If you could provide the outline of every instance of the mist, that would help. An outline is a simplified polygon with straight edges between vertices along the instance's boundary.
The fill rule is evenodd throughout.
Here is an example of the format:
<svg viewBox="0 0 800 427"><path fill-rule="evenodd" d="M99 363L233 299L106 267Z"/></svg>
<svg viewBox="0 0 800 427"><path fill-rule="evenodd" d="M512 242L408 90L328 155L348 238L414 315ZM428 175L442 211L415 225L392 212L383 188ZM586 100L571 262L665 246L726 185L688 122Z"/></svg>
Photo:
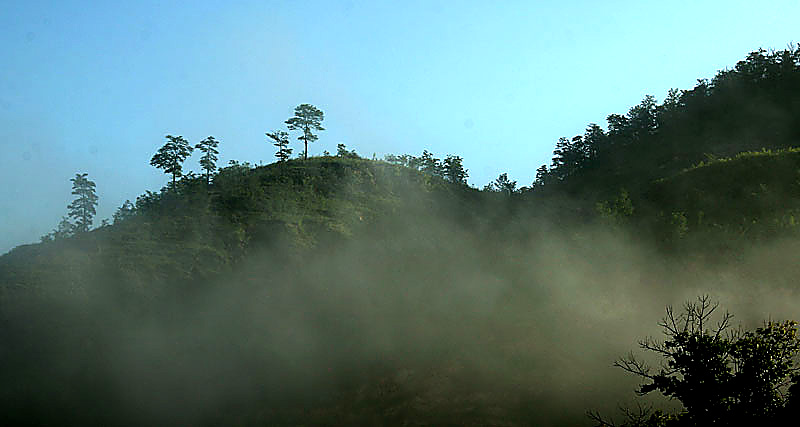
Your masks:
<svg viewBox="0 0 800 427"><path fill-rule="evenodd" d="M799 247L793 239L753 247L735 257L735 262L707 262L689 257L669 257L619 228L588 224L567 227L549 215L490 215L479 213L466 222L456 207L440 201L435 209L411 193L401 210L365 221L348 237L322 238L309 248L297 249L278 237L255 249L228 271L207 280L156 285L110 276L106 268L63 272L57 292L33 292L4 288L3 362L6 388L2 395L6 421L35 420L45 423L162 424L268 424L272 425L331 424L591 425L584 412L594 409L614 416L618 405L635 405L637 379L611 366L615 359L637 348L638 339L662 334L658 324L667 305L679 307L686 301L707 293L746 327L759 326L764 319L792 319L799 298L792 284L798 272L791 256ZM644 400L660 407L675 407L675 403L651 397Z"/></svg>

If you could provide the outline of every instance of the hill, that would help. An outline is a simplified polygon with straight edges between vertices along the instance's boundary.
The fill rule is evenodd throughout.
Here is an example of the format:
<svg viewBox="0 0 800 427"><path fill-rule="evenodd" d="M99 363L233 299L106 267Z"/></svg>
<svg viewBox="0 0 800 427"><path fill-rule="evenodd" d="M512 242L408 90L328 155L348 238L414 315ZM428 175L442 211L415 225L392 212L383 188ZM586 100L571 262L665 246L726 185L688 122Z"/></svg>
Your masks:
<svg viewBox="0 0 800 427"><path fill-rule="evenodd" d="M65 271L110 275L134 283L148 284L149 288L158 289L177 279L188 281L201 280L230 270L235 264L260 250L280 246L280 252L296 255L329 242L351 239L356 235L367 233L394 217L416 210L416 215L435 215L437 208L453 202L453 210L438 212L467 220L471 209L461 209L456 205L468 203L478 194L467 187L448 186L442 179L404 168L370 160L323 157L304 161L296 160L259 167L235 163L222 169L208 188L202 178L183 179L175 188L165 188L159 193L147 192L138 198L134 206L119 215L115 223L69 239L19 247L0 258L0 283L23 284L36 287L71 279L63 276ZM96 270L101 265L105 273Z"/></svg>
<svg viewBox="0 0 800 427"><path fill-rule="evenodd" d="M146 193L112 225L64 239L19 247L0 258L4 352L0 356L5 387L0 397L5 424L198 424L325 422L333 416L350 416L354 423L384 418L399 405L419 419L443 419L466 410L447 395L459 389L458 398L484 403L478 387L446 379L431 384L427 373L450 368L475 381L473 361L452 352L453 343L465 349L479 344L461 328L486 336L491 329L485 312L460 316L482 296L471 274L481 268L488 275L499 254L489 255L481 240L496 229L490 205L502 206L502 199L410 169L372 160L325 157L256 167L238 163L222 169L208 188L203 179L188 178L157 193ZM407 372L400 381L409 393L422 390L440 403L421 405L397 402L397 385L383 384L400 372ZM478 419L469 409L461 418ZM389 402L382 387L394 390ZM344 400L350 409L336 409Z"/></svg>
<svg viewBox="0 0 800 427"><path fill-rule="evenodd" d="M709 158L728 158L741 152L792 148L800 145L800 131L797 125L800 120L800 46L780 51L757 50L730 69L721 71L711 80L699 80L694 88L687 90L672 89L660 105L651 95L625 113L608 115L607 131L594 124L589 124L585 132L572 138L563 138L556 144L552 165L540 167L534 188L568 194L592 203L614 196L622 187L634 195L642 191L654 180L670 177Z"/></svg>
<svg viewBox="0 0 800 427"><path fill-rule="evenodd" d="M535 184L518 192L512 185L473 189L440 173L430 153L376 161L351 155L316 157L261 166L232 162L210 181L189 175L157 192L147 192L117 212L114 223L83 233L19 247L0 257L0 373L4 379L0 399L2 424L121 424L422 425L575 425L585 420L586 401L613 408L632 386L606 372L610 361L630 347L629 334L668 299L707 289L708 283L749 303L750 281L724 283L728 278L759 278L759 292L789 300L796 294L797 213L800 206L798 131L800 49L777 52L756 51L734 68L685 92L674 91L661 106L650 97L624 115L610 115L608 132L593 124L581 137L559 140L552 167L541 168Z"/></svg>

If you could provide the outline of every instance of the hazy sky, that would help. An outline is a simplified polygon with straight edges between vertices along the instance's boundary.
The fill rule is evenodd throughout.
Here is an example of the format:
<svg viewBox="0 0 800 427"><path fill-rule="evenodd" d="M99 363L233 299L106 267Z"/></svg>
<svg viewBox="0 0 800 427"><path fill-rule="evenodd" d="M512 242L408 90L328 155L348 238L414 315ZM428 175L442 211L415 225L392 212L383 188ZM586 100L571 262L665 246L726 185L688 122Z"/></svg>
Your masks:
<svg viewBox="0 0 800 427"><path fill-rule="evenodd" d="M0 254L19 244L34 242L56 225L72 198L70 178L85 171L96 183L100 201L96 223L111 216L119 204L148 190L158 190L169 178L148 164L166 134L183 135L193 144L210 134L222 141L220 165L231 160L272 163L275 148L265 142L264 132L280 129L299 103L312 103L325 112L324 131L309 153L334 152L341 141L365 157L432 151L436 156L461 155L470 174L469 183L481 187L504 171L523 185L529 185L539 164L548 163L557 137L578 135L590 121L602 124L609 113L623 113L648 93L661 101L669 88L691 88L697 78L712 77L717 70L731 66L759 47L782 49L795 38L800 1L771 1L768 8L751 1L561 1L557 2L411 1L104 2L0 0L0 154ZM196 155L184 165L198 171Z"/></svg>

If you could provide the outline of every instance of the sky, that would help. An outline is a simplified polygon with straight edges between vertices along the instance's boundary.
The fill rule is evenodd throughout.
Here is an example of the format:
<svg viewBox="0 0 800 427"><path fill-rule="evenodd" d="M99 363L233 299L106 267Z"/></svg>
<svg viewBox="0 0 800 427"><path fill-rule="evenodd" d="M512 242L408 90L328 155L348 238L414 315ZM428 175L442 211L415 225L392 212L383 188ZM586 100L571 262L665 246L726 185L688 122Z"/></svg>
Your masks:
<svg viewBox="0 0 800 427"><path fill-rule="evenodd" d="M503 172L521 185L530 185L540 164L549 164L556 139L582 133L588 123L604 124L609 113L624 113L649 93L661 101L670 88L690 89L699 78L711 78L720 69L729 68L758 47L782 49L796 40L800 2L775 0L758 5L751 1L502 1L256 1L252 2L186 1L139 1L135 2L0 0L0 180L0 254L20 244L33 243L56 226L72 199L70 178L82 172L97 184L99 202L95 224L111 216L124 201L161 188L170 178L148 164L168 134L185 136L193 145L211 134L220 141L220 166L234 160L266 164L275 161L274 149L263 134L284 128L296 105L309 102L325 112L324 130L309 148L311 156L334 151L340 142L365 157L421 153L425 148L441 159L450 153L463 157L470 184L480 188ZM184 164L185 169L199 171L198 152ZM302 151L302 142L293 142L295 153Z"/></svg>

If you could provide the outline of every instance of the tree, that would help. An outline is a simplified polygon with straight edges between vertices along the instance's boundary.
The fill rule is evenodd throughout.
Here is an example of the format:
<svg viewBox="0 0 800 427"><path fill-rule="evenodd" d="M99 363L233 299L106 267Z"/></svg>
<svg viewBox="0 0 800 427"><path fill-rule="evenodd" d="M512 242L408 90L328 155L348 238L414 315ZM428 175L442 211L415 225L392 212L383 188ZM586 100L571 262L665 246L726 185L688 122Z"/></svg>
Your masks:
<svg viewBox="0 0 800 427"><path fill-rule="evenodd" d="M773 425L791 415L796 408L798 381L798 369L795 365L800 349L796 321L769 322L754 331L730 330L731 314L725 312L716 323L712 323L712 316L718 308L718 303L712 303L706 295L684 305L684 312L678 315L668 306L666 316L660 323L666 336L664 342L648 338L641 341L638 346L665 359L657 373L646 363L631 354L616 361L614 365L647 380L637 391L641 396L656 390L667 397L679 400L685 408L683 412L672 417L660 418L659 422L646 423L637 425L668 425L691 426L722 425ZM615 425L591 412L589 416L602 425Z"/></svg>
<svg viewBox="0 0 800 427"><path fill-rule="evenodd" d="M420 171L436 176L442 176L442 165L439 159L433 156L434 155L426 150L423 150L421 157L417 159L415 163Z"/></svg>
<svg viewBox="0 0 800 427"><path fill-rule="evenodd" d="M446 179L453 183L462 184L466 185L467 183L468 171L463 168L463 160L460 156L448 155L443 162L443 172Z"/></svg>
<svg viewBox="0 0 800 427"><path fill-rule="evenodd" d="M406 154L400 155L386 154L384 160L391 164L399 165L410 168L418 170L420 163L420 159L414 156Z"/></svg>
<svg viewBox="0 0 800 427"><path fill-rule="evenodd" d="M599 152L606 149L608 140L607 136L601 127L595 123L590 123L585 130L583 137L583 153L586 160L595 160Z"/></svg>
<svg viewBox="0 0 800 427"><path fill-rule="evenodd" d="M600 217L613 224L620 225L628 222L634 211L634 207L627 190L621 189L615 200L611 201L604 200L596 203L595 208Z"/></svg>
<svg viewBox="0 0 800 427"><path fill-rule="evenodd" d="M128 219L134 215L136 210L133 204L130 200L126 200L116 211L113 216L113 220L114 224L124 221Z"/></svg>
<svg viewBox="0 0 800 427"><path fill-rule="evenodd" d="M512 181L508 179L507 173L503 173L494 181L488 185L487 184L487 189L497 192L502 192L508 195L510 195L516 191L517 181Z"/></svg>
<svg viewBox="0 0 800 427"><path fill-rule="evenodd" d="M289 130L300 130L304 133L298 139L304 142L303 158L307 160L308 147L308 143L318 140L318 136L312 132L326 130L320 125L324 118L323 112L312 105L308 104L301 104L295 108L295 115L286 121Z"/></svg>
<svg viewBox="0 0 800 427"><path fill-rule="evenodd" d="M278 158L279 162L284 162L290 158L292 152L292 148L287 148L289 142L288 135L287 131L277 130L273 132L264 134L274 141L273 145L279 148L275 155Z"/></svg>
<svg viewBox="0 0 800 427"><path fill-rule="evenodd" d="M189 142L181 136L166 135L167 143L158 150L151 160L150 164L156 168L163 169L165 173L172 174L172 185L175 186L177 177L182 176L182 164L189 156L192 153L193 149Z"/></svg>
<svg viewBox="0 0 800 427"><path fill-rule="evenodd" d="M41 241L46 242L50 241L57 240L69 237L75 234L75 224L71 223L65 215L61 220L56 228L49 233L45 235L41 236Z"/></svg>
<svg viewBox="0 0 800 427"><path fill-rule="evenodd" d="M350 150L349 152L346 148L346 145L343 143L339 143L337 146L337 152L336 156L338 157L345 158L359 158L359 157L355 150Z"/></svg>
<svg viewBox="0 0 800 427"><path fill-rule="evenodd" d="M217 169L216 162L218 159L217 154L220 154L216 149L219 143L213 136L210 136L196 144L194 148L199 150L204 153L200 160L201 168L206 171L206 181L207 185L210 185L210 175Z"/></svg>
<svg viewBox="0 0 800 427"><path fill-rule="evenodd" d="M68 216L74 220L75 231L79 233L88 232L96 212L96 206L98 202L98 197L95 191L95 183L87 178L87 173L78 174L70 180L73 182L72 194L78 197L68 206Z"/></svg>
<svg viewBox="0 0 800 427"><path fill-rule="evenodd" d="M631 108L627 115L629 120L628 123L631 129L633 139L636 141L640 140L645 135L653 135L657 130L658 125L657 114L657 104L655 98L651 95L646 95L641 103Z"/></svg>
<svg viewBox="0 0 800 427"><path fill-rule="evenodd" d="M536 171L535 179L532 186L534 188L541 188L546 186L550 181L551 174L546 165L541 165Z"/></svg>

